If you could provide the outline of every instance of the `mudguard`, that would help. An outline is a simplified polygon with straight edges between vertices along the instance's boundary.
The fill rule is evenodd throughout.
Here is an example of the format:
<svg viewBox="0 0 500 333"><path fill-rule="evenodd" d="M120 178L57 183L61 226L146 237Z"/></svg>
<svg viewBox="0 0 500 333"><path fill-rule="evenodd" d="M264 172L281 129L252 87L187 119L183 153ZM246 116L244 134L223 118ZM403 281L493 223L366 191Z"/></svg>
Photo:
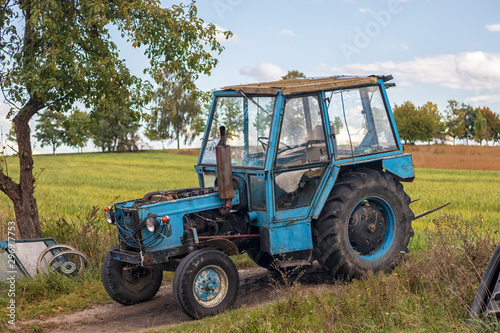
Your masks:
<svg viewBox="0 0 500 333"><path fill-rule="evenodd" d="M482 313L491 314L500 317L500 244L498 244L493 255L490 260L488 265L483 275L481 282L470 310L470 322L478 319Z"/></svg>

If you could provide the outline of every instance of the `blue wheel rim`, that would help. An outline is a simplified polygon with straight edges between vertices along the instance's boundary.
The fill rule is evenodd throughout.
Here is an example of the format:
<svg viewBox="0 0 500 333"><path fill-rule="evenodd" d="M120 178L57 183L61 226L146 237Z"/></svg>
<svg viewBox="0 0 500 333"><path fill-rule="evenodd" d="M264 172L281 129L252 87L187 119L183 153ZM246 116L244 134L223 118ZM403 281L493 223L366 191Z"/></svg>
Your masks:
<svg viewBox="0 0 500 333"><path fill-rule="evenodd" d="M370 196L359 201L351 211L347 225L348 244L355 255L365 261L376 261L381 259L387 254L394 244L396 232L396 219L394 211L388 202L383 198L375 196ZM355 241L359 240L360 237L353 232L351 228L353 222L360 222L363 220L356 216L359 211L366 211L374 213L378 217L375 229L371 231L372 224L365 225L369 229L367 235L376 231L380 234L370 241L367 238L366 242L370 244L371 249L367 251L363 246L357 245ZM361 228L365 227L361 222ZM365 230L360 231L366 234ZM368 206L368 209L362 208Z"/></svg>
<svg viewBox="0 0 500 333"><path fill-rule="evenodd" d="M211 265L205 267L196 274L193 285L193 293L197 302L204 307L214 307L220 304L226 296L228 291L228 281L227 274L219 266Z"/></svg>

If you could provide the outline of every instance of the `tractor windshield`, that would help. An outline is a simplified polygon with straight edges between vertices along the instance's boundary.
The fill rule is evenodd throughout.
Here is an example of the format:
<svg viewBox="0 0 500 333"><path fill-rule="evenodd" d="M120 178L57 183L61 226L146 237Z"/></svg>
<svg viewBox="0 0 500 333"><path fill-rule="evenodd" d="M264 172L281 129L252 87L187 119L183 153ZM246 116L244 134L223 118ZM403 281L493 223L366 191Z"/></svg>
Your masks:
<svg viewBox="0 0 500 333"><path fill-rule="evenodd" d="M219 126L225 126L227 142L231 147L232 166L264 167L266 155L268 148L272 116L275 103L275 97L269 96L244 96L217 97L215 104L215 109L203 150L201 164L216 164L215 148L220 139Z"/></svg>

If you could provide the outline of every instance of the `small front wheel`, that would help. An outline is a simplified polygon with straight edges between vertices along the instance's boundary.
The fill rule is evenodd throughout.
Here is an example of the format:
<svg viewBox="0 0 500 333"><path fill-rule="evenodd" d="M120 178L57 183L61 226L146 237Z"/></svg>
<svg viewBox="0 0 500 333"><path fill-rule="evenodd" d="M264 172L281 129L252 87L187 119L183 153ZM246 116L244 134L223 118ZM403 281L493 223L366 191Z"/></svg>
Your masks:
<svg viewBox="0 0 500 333"><path fill-rule="evenodd" d="M191 317L198 319L225 311L233 305L237 297L239 286L239 277L237 269L231 259L223 253L214 249L203 249L192 252L182 260L175 273L173 284L173 292L177 302L185 313Z"/></svg>
<svg viewBox="0 0 500 333"><path fill-rule="evenodd" d="M158 269L151 269L140 267L135 267L129 264L113 259L110 251L106 255L102 266L101 275L104 288L110 297L114 300L124 305L131 305L147 301L154 297L158 291L161 285L163 276L163 271ZM111 251L119 249L117 244Z"/></svg>

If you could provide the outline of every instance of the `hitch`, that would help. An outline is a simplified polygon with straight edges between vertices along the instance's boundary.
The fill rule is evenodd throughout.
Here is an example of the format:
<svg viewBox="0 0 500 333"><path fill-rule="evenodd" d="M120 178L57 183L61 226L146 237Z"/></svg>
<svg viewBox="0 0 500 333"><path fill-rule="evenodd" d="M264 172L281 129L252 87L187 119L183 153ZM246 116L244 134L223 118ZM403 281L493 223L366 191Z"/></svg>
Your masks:
<svg viewBox="0 0 500 333"><path fill-rule="evenodd" d="M414 217L414 220L418 219L429 214L441 209L452 203L450 202L443 205L425 212L419 214ZM419 200L420 199L415 199L417 200L412 201L412 203Z"/></svg>

